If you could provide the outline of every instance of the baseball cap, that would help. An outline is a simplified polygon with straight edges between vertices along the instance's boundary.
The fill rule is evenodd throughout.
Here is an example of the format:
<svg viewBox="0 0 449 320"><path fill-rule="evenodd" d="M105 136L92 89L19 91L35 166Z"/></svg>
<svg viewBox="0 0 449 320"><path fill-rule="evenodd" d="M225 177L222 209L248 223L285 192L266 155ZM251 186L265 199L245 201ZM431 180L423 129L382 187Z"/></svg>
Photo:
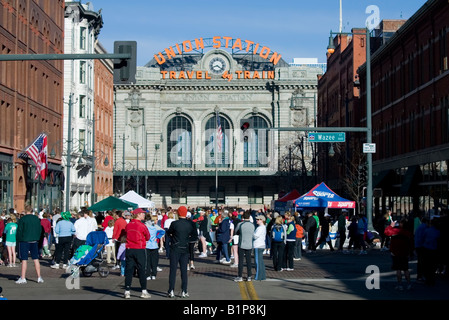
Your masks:
<svg viewBox="0 0 449 320"><path fill-rule="evenodd" d="M133 213L134 214L145 213L145 212L142 208L138 208L134 210Z"/></svg>

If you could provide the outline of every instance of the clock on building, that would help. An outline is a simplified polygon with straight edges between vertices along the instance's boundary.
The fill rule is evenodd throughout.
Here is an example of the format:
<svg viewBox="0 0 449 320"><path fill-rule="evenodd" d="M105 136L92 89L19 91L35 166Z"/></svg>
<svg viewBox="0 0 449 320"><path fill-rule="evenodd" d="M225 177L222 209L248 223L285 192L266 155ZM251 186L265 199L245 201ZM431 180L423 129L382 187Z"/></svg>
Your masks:
<svg viewBox="0 0 449 320"><path fill-rule="evenodd" d="M214 74L222 74L226 69L227 65L224 59L220 57L214 57L210 60L209 65L209 67L210 71Z"/></svg>

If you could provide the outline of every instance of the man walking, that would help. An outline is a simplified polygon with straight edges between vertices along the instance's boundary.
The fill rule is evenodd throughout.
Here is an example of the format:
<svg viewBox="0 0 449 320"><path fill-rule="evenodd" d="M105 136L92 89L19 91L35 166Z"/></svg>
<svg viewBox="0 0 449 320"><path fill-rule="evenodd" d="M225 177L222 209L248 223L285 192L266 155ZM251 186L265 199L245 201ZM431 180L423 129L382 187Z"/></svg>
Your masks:
<svg viewBox="0 0 449 320"><path fill-rule="evenodd" d="M238 282L244 281L242 277L243 273L244 261L245 261L247 269L247 281L252 281L252 269L251 256L253 245L253 235L255 230L255 226L250 220L251 211L245 211L243 215L243 220L236 226L235 230L235 234L239 235L238 252L239 259L238 270L238 276L233 281Z"/></svg>
<svg viewBox="0 0 449 320"><path fill-rule="evenodd" d="M26 213L18 222L16 237L18 244L19 259L22 261L21 272L21 277L15 282L18 284L27 284L26 278L27 264L29 253L34 263L38 278L37 282L42 283L44 282L41 276L40 268L38 244L44 229L41 227L40 219L32 213L31 206L27 205L25 209Z"/></svg>
<svg viewBox="0 0 449 320"><path fill-rule="evenodd" d="M177 266L179 264L181 275L181 291L182 289L181 298L188 298L189 296L187 289L188 283L187 267L189 258L189 245L190 239L195 237L197 232L194 224L187 220L186 221L187 209L184 205L178 208L178 215L179 219L171 223L167 233L171 239L170 248L170 266L169 279L168 298L175 298L174 291L175 287Z"/></svg>
<svg viewBox="0 0 449 320"><path fill-rule="evenodd" d="M307 219L305 227L305 229L307 233L307 240L308 244L307 248L308 248L307 252L309 253L317 251L316 250L315 243L316 233L318 232L318 228L317 223L314 217L313 212L308 212L307 215Z"/></svg>
<svg viewBox="0 0 449 320"><path fill-rule="evenodd" d="M147 259L146 254L146 244L149 239L150 241L150 234L148 229L144 223L145 217L145 211L139 208L133 211L133 219L127 224L125 229L126 233L126 258L125 281L125 299L130 299L130 289L135 268L137 268L137 272L139 277L142 293L140 297L146 299L151 298L151 295L147 292L146 271L146 263Z"/></svg>
<svg viewBox="0 0 449 320"><path fill-rule="evenodd" d="M346 240L346 228L348 211L346 209L342 209L340 216L338 218L338 225L339 241L339 245L338 249L339 251L343 251L344 244Z"/></svg>

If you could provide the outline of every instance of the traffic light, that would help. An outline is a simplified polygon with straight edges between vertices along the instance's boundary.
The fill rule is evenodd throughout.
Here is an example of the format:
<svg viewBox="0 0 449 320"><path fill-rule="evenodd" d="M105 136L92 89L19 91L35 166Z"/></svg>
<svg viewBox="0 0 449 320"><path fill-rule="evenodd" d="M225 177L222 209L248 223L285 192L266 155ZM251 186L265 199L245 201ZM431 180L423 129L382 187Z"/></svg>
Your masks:
<svg viewBox="0 0 449 320"><path fill-rule="evenodd" d="M365 164L360 166L359 167L359 179L361 184L366 184L367 182L367 165Z"/></svg>
<svg viewBox="0 0 449 320"><path fill-rule="evenodd" d="M241 129L244 134L250 126L250 123L248 121L244 120L242 120L243 122L241 126Z"/></svg>
<svg viewBox="0 0 449 320"><path fill-rule="evenodd" d="M248 140L248 132L247 134L248 129L252 128L252 120L250 119L243 119L241 120L240 121L240 125L243 137L243 139L246 143Z"/></svg>
<svg viewBox="0 0 449 320"><path fill-rule="evenodd" d="M131 53L131 59L114 59L114 84L131 84L136 82L135 74L136 74L137 47L137 41L115 41L114 44L114 54L118 54Z"/></svg>

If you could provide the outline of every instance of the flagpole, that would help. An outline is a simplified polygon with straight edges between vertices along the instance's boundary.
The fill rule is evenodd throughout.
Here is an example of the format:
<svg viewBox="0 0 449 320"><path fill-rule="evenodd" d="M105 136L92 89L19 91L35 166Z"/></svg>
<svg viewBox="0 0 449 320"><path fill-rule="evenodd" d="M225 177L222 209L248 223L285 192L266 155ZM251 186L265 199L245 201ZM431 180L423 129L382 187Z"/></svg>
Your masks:
<svg viewBox="0 0 449 320"><path fill-rule="evenodd" d="M218 144L217 140L218 136L218 118L219 116L218 109L216 109L216 121L217 129L215 133L216 136L214 140L215 140L215 145L214 149L215 155L215 184L216 205L216 209L218 212L218 168L217 164L218 160L217 153L218 155Z"/></svg>

